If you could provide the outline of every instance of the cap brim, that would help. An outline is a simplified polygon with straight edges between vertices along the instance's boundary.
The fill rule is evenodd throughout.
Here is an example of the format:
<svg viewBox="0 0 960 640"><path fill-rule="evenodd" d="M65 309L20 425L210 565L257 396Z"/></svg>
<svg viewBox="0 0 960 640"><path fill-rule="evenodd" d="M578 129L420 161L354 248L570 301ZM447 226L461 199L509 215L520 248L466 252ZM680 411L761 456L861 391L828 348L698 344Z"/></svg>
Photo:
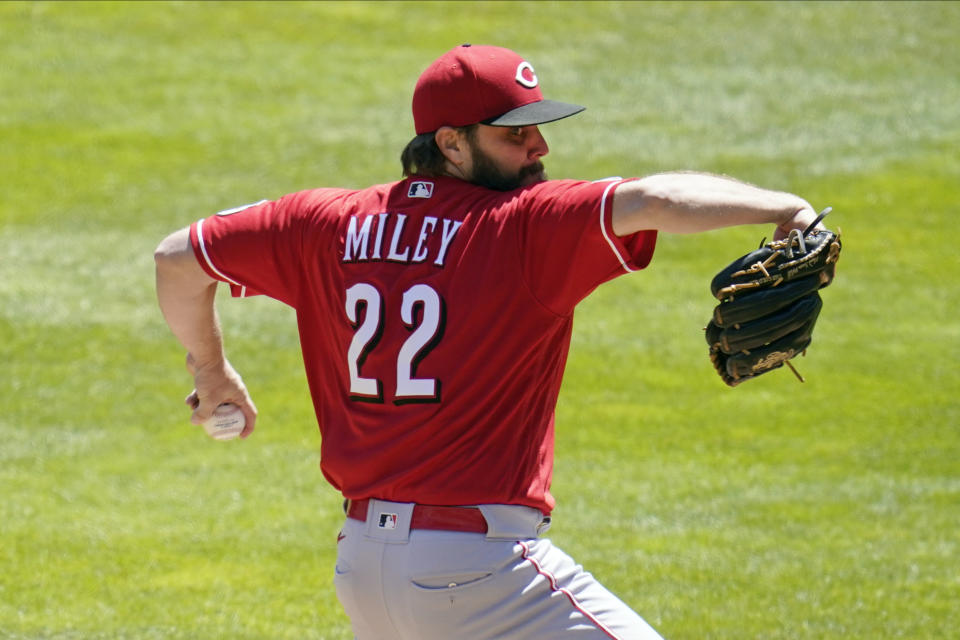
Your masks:
<svg viewBox="0 0 960 640"><path fill-rule="evenodd" d="M482 124L511 127L541 124L556 121L584 111L586 107L578 105L548 100L543 100L519 107L499 116L483 121Z"/></svg>

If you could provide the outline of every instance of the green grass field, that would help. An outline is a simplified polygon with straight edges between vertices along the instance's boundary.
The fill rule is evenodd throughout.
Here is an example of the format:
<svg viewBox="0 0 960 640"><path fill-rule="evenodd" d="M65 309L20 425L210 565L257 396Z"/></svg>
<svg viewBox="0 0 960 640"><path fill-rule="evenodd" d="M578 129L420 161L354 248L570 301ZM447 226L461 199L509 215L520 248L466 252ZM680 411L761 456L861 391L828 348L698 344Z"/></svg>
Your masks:
<svg viewBox="0 0 960 640"><path fill-rule="evenodd" d="M399 152L413 133L408 101L416 78L431 59L460 42L508 45L533 60L548 96L590 106L583 115L542 128L553 149L547 165L552 177L596 178L686 169L723 173L835 207L828 224L844 231L844 252L809 354L798 363L805 385L782 370L732 390L721 384L707 360L701 329L712 311L708 277L771 230L745 227L686 237L663 236L650 270L606 284L581 306L558 414L554 539L670 639L960 638L960 279L960 81L960 3L401 3L39 3L0 2L0 626L0 637L20 639L351 639L331 585L340 500L319 473L319 436L310 410L292 310L270 300L220 301L229 355L246 379L261 412L256 434L245 442L215 443L190 424L181 401L193 385L154 301L152 250L166 233L217 210L314 186L358 187L399 177Z"/></svg>

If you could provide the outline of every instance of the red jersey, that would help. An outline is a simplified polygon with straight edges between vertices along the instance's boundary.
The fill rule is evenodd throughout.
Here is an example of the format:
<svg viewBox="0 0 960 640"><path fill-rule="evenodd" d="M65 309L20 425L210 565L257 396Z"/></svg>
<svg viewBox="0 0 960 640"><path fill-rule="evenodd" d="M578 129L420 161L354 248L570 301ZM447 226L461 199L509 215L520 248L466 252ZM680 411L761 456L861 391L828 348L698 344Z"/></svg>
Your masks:
<svg viewBox="0 0 960 640"><path fill-rule="evenodd" d="M413 178L360 190L313 189L203 219L191 226L190 237L198 261L210 276L230 284L234 296L264 294L295 307L307 377L321 434L321 468L326 478L349 499L370 498L435 505L522 504L550 513L555 503L549 492L553 467L554 413L570 341L574 306L599 284L650 263L657 234L648 230L621 239L613 235L611 221L613 191L621 182L548 181L509 192L494 191L453 178Z"/></svg>

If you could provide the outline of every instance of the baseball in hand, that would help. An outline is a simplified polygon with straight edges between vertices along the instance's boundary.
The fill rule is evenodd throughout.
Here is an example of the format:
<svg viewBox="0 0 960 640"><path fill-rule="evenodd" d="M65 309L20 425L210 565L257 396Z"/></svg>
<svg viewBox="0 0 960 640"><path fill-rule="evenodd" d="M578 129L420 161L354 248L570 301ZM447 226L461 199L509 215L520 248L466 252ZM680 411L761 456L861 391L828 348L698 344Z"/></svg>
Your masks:
<svg viewBox="0 0 960 640"><path fill-rule="evenodd" d="M239 407L231 403L220 404L212 416L203 423L203 426L209 436L217 440L227 440L237 438L245 427L245 416Z"/></svg>

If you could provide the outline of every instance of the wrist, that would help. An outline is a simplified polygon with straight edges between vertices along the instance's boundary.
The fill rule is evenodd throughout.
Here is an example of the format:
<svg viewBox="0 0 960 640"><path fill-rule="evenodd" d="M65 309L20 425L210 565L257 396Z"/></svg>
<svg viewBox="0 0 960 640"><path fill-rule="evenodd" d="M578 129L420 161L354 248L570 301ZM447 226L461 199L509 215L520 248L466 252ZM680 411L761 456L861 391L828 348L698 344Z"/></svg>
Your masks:
<svg viewBox="0 0 960 640"><path fill-rule="evenodd" d="M222 349L202 350L191 351L187 353L186 360L186 366L193 376L198 372L207 371L223 371L228 368L227 361L224 353Z"/></svg>

